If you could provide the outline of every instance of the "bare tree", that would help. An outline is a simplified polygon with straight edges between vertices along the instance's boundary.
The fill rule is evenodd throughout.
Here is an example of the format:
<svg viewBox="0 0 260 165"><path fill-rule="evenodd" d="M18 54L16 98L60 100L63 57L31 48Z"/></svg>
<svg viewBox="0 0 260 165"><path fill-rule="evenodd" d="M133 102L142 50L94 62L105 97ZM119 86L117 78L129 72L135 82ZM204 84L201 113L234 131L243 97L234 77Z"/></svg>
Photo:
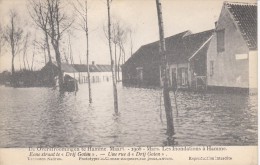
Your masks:
<svg viewBox="0 0 260 165"><path fill-rule="evenodd" d="M73 21L74 20L70 20L64 12L62 12L61 0L45 0L47 1L48 15L48 21L50 28L49 32L48 30L48 35L49 35L51 39L51 43L53 47L55 54L56 59L58 67L58 74L60 91L63 91L63 76L61 68L61 61L60 44L61 38L64 32L72 25Z"/></svg>
<svg viewBox="0 0 260 165"><path fill-rule="evenodd" d="M89 60L89 37L88 20L88 11L87 0L85 0L85 3L83 4L78 0L76 0L77 4L72 4L74 8L77 13L77 16L79 20L79 25L84 32L86 37L86 44L87 50L86 50L87 68L88 80L89 98L89 103L92 103L91 85L90 78ZM81 62L81 59L80 60Z"/></svg>
<svg viewBox="0 0 260 165"><path fill-rule="evenodd" d="M74 64L74 60L73 56L72 47L70 35L69 33L68 40L68 55L70 60L70 64L73 65ZM75 76L74 75L74 77L75 77Z"/></svg>
<svg viewBox="0 0 260 165"><path fill-rule="evenodd" d="M62 49L62 52L64 59L62 59L62 61L68 64L70 63L70 48L68 45L68 51L65 51L65 48Z"/></svg>
<svg viewBox="0 0 260 165"><path fill-rule="evenodd" d="M110 0L107 0L108 22L108 36L109 48L110 56L111 64L112 80L113 86L114 102L114 106L115 114L118 115L118 101L117 88L115 78L114 67L114 63L112 54L112 50L111 35L111 22L110 18L111 20L110 13Z"/></svg>
<svg viewBox="0 0 260 165"><path fill-rule="evenodd" d="M121 58L122 52L123 52L122 49L125 43L127 38L127 34L128 32L126 27L123 27L119 20L117 20L112 23L111 24L111 41L113 42L114 46L114 51L115 68L116 82L118 82L120 78L119 76L119 72L120 64L119 62ZM108 36L107 32L108 30L106 26L104 24L103 28L104 34L105 32L105 36L108 40ZM117 53L118 49L116 48L119 48L119 58L117 58Z"/></svg>
<svg viewBox="0 0 260 165"><path fill-rule="evenodd" d="M14 60L15 56L19 53L21 44L23 31L20 24L18 22L19 19L18 18L17 12L13 10L10 10L9 15L10 22L9 23L6 27L4 34L5 41L9 44L11 50L12 58L11 66L12 80L12 85L14 85L14 75L15 71L14 66Z"/></svg>
<svg viewBox="0 0 260 165"><path fill-rule="evenodd" d="M74 64L74 59L72 53L71 35L72 35L71 31L69 30L66 34L68 35L66 39L66 42L62 42L61 47L61 54L63 54L63 56L61 60L67 64Z"/></svg>
<svg viewBox="0 0 260 165"><path fill-rule="evenodd" d="M23 43L22 49L23 57L23 63L24 67L23 67L26 71L27 67L29 71L30 66L29 68L28 56L27 55L27 51L29 43L30 34L31 33L27 32L24 38Z"/></svg>
<svg viewBox="0 0 260 165"><path fill-rule="evenodd" d="M29 60L28 61L27 51L30 44L29 45L30 39L31 34L28 32L27 32L24 38L23 43L22 49L23 57L23 61L24 69L26 70L28 67L28 71L30 69Z"/></svg>
<svg viewBox="0 0 260 165"><path fill-rule="evenodd" d="M69 43L68 41L69 45L69 48L68 46L69 50L69 55L71 63L71 65L74 65L74 60L72 50L71 42L70 37L70 33L69 35ZM75 73L73 70L73 75L74 81L73 79L74 83L74 88L75 94L76 96L77 89L78 91L77 84L75 77Z"/></svg>
<svg viewBox="0 0 260 165"><path fill-rule="evenodd" d="M169 89L169 78L168 65L166 57L166 51L164 33L163 21L162 17L161 4L160 0L156 0L157 12L158 17L158 21L160 40L159 44L160 46L159 50L160 54L162 63L161 62L161 67L163 75L163 94L165 110L167 122L167 132L170 138L171 138L174 133L173 119L171 102L170 98Z"/></svg>
<svg viewBox="0 0 260 165"><path fill-rule="evenodd" d="M120 67L121 65L124 61L123 61L125 58L125 46L127 39L127 35L128 31L127 28L126 28L122 26L118 26L118 31L117 29L118 33L117 37L118 39L118 43L120 51L119 58L117 64L117 69L118 79L120 79L119 70L120 72ZM121 57L123 59L121 64L120 64Z"/></svg>
<svg viewBox="0 0 260 165"><path fill-rule="evenodd" d="M133 30L131 29L129 29L130 41L130 51L131 57L133 54L133 40L132 36ZM125 58L124 61L125 63Z"/></svg>
<svg viewBox="0 0 260 165"><path fill-rule="evenodd" d="M42 53L43 51L44 57L44 62L46 66L47 61L46 50L47 48L46 43L44 38L43 42L40 38L40 40L35 39L34 43L36 48L41 50Z"/></svg>
<svg viewBox="0 0 260 165"><path fill-rule="evenodd" d="M2 26L1 25L0 23L0 57L2 52L2 51L5 44L4 31Z"/></svg>
<svg viewBox="0 0 260 165"><path fill-rule="evenodd" d="M31 67L31 71L33 71L34 62L35 54L36 42L36 38L33 42L33 50L32 54Z"/></svg>
<svg viewBox="0 0 260 165"><path fill-rule="evenodd" d="M115 68L115 76L116 82L118 82L117 71L117 52L118 36L118 31L119 23L117 22L113 23L112 22L111 30L112 28L111 33L111 37L112 41L114 44L114 52Z"/></svg>
<svg viewBox="0 0 260 165"><path fill-rule="evenodd" d="M125 33L125 32L122 27L119 21L118 20L112 24L112 42L114 43L115 51L114 60L115 58L115 66L116 82L120 81L119 80L119 73L118 75L119 71L118 69L119 67L119 63L116 61L118 61L117 56L117 47L119 47L119 52L121 52L122 51L120 45L121 43L122 45L122 39Z"/></svg>
<svg viewBox="0 0 260 165"><path fill-rule="evenodd" d="M49 30L48 17L49 12L47 6L46 7L46 2L44 2L40 0L30 0L29 3L30 4L28 10L30 14L30 15L34 22L42 31L44 35L45 39L45 43L48 54L49 61L51 62L52 60L50 50L49 38L48 33Z"/></svg>
<svg viewBox="0 0 260 165"><path fill-rule="evenodd" d="M120 67L123 63L125 58L125 46L124 48L125 40L123 39L121 40L120 40L119 44L120 52L118 62L117 69L118 79L120 78L120 74L119 76L120 72ZM120 65L120 61L121 59L121 63Z"/></svg>
<svg viewBox="0 0 260 165"><path fill-rule="evenodd" d="M80 53L78 53L79 57L79 63L82 64L81 56Z"/></svg>

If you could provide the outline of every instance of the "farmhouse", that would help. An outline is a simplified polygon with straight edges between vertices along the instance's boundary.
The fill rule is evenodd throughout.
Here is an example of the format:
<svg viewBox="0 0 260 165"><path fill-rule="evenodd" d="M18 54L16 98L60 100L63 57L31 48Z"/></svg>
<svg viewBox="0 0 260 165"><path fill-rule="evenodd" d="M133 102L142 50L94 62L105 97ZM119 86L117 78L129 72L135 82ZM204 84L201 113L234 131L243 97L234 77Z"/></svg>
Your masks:
<svg viewBox="0 0 260 165"><path fill-rule="evenodd" d="M200 88L204 89L217 87L226 90L227 88L244 89L252 91L256 91L257 87L257 4L224 2L218 21L215 24L215 29L193 34L189 31L187 31L165 38L166 48L166 54L169 67L170 84L182 88ZM159 42L157 41L140 47L126 62L122 67L123 85L147 86L158 86L162 85L161 71L160 67Z"/></svg>
<svg viewBox="0 0 260 165"><path fill-rule="evenodd" d="M213 33L213 30L209 30L202 32L193 34L189 31L185 31L167 38L165 38L166 48L166 52L167 60L169 65L170 83L172 85L176 84L180 88L188 88L196 84L197 76L206 77L206 57L207 49ZM127 85L146 86L161 86L162 82L160 64L159 45L158 41L143 46L136 51L128 60L122 67L122 78L123 84Z"/></svg>
<svg viewBox="0 0 260 165"><path fill-rule="evenodd" d="M56 85L55 77L59 76L58 75L58 68L57 63L56 63L49 61L41 70L41 76L42 82L44 86L52 86ZM63 76L68 75L72 75L77 72L70 64L63 63L61 64L61 68L63 75Z"/></svg>
<svg viewBox="0 0 260 165"><path fill-rule="evenodd" d="M76 64L70 65L72 64L61 63L61 68L64 78L66 75L76 79L79 83L88 83L88 69L87 65L83 64ZM95 64L93 61L92 63L89 67L90 71L90 82L92 83L105 82L112 81L111 66L109 65L103 65ZM58 69L57 64L52 62L48 62L41 70L42 80L43 78L43 84L45 84L45 86L52 86L56 83L54 79L54 78L58 76ZM119 75L121 75L121 71L119 69Z"/></svg>
<svg viewBox="0 0 260 165"><path fill-rule="evenodd" d="M89 69L91 74L90 75L90 80L92 83L101 82L107 82L112 80L111 68L110 65L95 65L93 61L92 64L93 65L89 65ZM79 82L80 83L87 83L88 81L88 70L87 65L81 64L74 64L73 67L77 70L76 77L76 78Z"/></svg>
<svg viewBox="0 0 260 165"><path fill-rule="evenodd" d="M207 59L207 69L208 85L212 87L225 87L231 88L235 87L255 90L257 87L257 4L241 3L236 3L224 2L218 21L216 23L215 31L210 43L208 50Z"/></svg>
<svg viewBox="0 0 260 165"><path fill-rule="evenodd" d="M187 87L198 88L198 86L206 87L207 84L206 79L207 57L207 53L208 47L212 37L214 31L213 30L210 30L202 32L199 33L191 34L184 36L182 40L182 45L178 48L182 48L178 51L182 51L182 53L176 54L173 53L173 56L170 56L169 61L171 84L173 85L175 80L176 82L178 87Z"/></svg>

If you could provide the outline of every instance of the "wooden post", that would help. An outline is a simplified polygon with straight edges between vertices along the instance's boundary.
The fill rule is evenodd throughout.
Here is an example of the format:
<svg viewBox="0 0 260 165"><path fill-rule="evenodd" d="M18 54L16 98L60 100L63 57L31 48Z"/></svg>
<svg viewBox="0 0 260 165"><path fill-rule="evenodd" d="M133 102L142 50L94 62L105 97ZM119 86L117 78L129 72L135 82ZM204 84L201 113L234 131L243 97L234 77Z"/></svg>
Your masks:
<svg viewBox="0 0 260 165"><path fill-rule="evenodd" d="M112 79L113 87L114 103L114 107L115 115L118 115L118 101L117 88L115 78L114 67L114 63L112 55L112 51L111 38L111 28L110 13L110 0L107 0L108 16L108 33L109 47L110 55L111 65Z"/></svg>
<svg viewBox="0 0 260 165"><path fill-rule="evenodd" d="M159 51L161 56L161 65L163 76L163 94L165 110L167 123L167 134L171 137L174 133L173 119L171 103L169 91L169 78L168 65L166 55L166 51L164 35L163 21L162 17L161 4L160 0L156 0L157 11L158 19L159 30L160 38L160 47Z"/></svg>
<svg viewBox="0 0 260 165"><path fill-rule="evenodd" d="M195 76L196 84L196 92L198 88L197 77L197 76Z"/></svg>
<svg viewBox="0 0 260 165"><path fill-rule="evenodd" d="M208 80L206 75L206 80L205 81L206 85L205 83L206 92L208 88L207 89L208 85Z"/></svg>
<svg viewBox="0 0 260 165"><path fill-rule="evenodd" d="M117 73L117 49L116 48L117 44L116 43L114 44L115 48L114 51L115 49L115 74L116 84L118 82ZM115 33L115 32L114 31L114 33Z"/></svg>
<svg viewBox="0 0 260 165"><path fill-rule="evenodd" d="M74 64L74 58L73 58L71 45L70 38L70 34L69 37L69 48L70 52L69 52L71 64L72 67ZM77 91L78 90L76 86L77 86L77 83L75 77L75 72L73 67L73 75L74 81L73 79L74 83L74 90L75 96Z"/></svg>
<svg viewBox="0 0 260 165"><path fill-rule="evenodd" d="M85 26L86 30L85 28L86 36L87 52L86 54L87 58L87 71L88 69L87 73L88 77L88 81L89 97L89 103L92 103L92 98L91 87L90 76L89 61L89 45L88 30L88 19L87 15L88 17L87 12L87 0L85 0L85 24L86 28Z"/></svg>

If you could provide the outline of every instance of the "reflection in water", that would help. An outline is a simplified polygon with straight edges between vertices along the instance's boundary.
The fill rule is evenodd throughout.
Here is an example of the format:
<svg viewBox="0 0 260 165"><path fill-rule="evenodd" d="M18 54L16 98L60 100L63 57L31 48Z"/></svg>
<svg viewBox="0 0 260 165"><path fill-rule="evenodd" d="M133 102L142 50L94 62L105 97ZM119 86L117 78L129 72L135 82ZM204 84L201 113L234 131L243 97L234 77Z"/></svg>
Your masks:
<svg viewBox="0 0 260 165"><path fill-rule="evenodd" d="M171 136L168 136L166 140L164 141L163 142L163 146L174 146L178 145L178 142L175 141L175 137Z"/></svg>
<svg viewBox="0 0 260 165"><path fill-rule="evenodd" d="M119 85L118 89L119 99L119 116L114 116L113 103L113 95L112 86L109 82L103 84L93 84L93 103L89 105L88 98L88 89L87 84L80 85L77 94L73 93L66 93L60 94L58 91L46 88L14 88L0 87L0 135L1 139L0 143L0 147L68 147L91 146L144 146L209 145L257 145L257 96L252 96L237 94L224 94L181 92L177 92L177 96L178 114L176 110L174 94L171 92L174 121L174 125L175 133L173 137L168 137L166 133L166 122L163 101L160 101L161 94L161 90L136 88L123 87Z"/></svg>

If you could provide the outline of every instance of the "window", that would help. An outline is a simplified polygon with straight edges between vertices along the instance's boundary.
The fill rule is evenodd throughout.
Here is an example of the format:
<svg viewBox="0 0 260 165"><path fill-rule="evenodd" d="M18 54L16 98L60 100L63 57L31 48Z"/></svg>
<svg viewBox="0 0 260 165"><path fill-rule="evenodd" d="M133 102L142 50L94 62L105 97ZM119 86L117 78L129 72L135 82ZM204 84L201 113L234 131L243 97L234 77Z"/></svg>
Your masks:
<svg viewBox="0 0 260 165"><path fill-rule="evenodd" d="M225 51L225 30L223 29L221 30L219 30L216 32L217 36L217 52L219 53Z"/></svg>
<svg viewBox="0 0 260 165"><path fill-rule="evenodd" d="M214 61L210 61L210 76L213 76L214 72Z"/></svg>
<svg viewBox="0 0 260 165"><path fill-rule="evenodd" d="M143 68L142 67L138 67L136 68L137 72L137 75L139 80L142 81L143 79Z"/></svg>

